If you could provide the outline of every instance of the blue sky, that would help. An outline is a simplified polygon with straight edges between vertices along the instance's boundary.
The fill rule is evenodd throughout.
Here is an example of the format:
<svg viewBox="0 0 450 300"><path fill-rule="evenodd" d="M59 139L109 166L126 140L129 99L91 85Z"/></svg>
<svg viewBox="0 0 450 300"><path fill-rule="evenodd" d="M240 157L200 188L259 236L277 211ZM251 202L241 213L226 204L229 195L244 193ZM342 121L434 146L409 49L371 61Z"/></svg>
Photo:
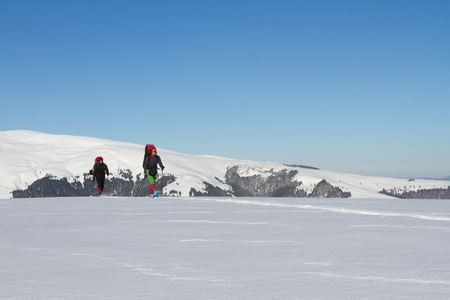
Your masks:
<svg viewBox="0 0 450 300"><path fill-rule="evenodd" d="M334 171L371 175L402 177L442 177L450 175L450 122L449 118L450 104L450 1L379 0L373 1L229 1L69 1L1 0L0 5L0 130L24 129L50 133L88 136L142 144L153 143L158 147L189 154L207 154L233 158L303 164Z"/></svg>

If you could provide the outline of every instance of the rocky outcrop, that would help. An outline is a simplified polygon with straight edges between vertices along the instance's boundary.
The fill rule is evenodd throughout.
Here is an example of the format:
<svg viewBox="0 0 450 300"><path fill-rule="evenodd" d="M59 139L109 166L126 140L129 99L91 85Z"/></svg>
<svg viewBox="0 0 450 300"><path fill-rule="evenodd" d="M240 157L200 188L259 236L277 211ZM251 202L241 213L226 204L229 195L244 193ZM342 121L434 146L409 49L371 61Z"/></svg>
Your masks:
<svg viewBox="0 0 450 300"><path fill-rule="evenodd" d="M16 190L12 192L13 198L31 198L44 197L83 196L88 196L92 194L88 192L88 186L84 187L80 182L69 183L68 178L56 179L52 178L51 176L47 176L32 183L27 189L23 190ZM92 186L90 190L92 193Z"/></svg>
<svg viewBox="0 0 450 300"><path fill-rule="evenodd" d="M308 197L317 198L347 198L351 197L351 193L349 192L343 192L340 188L336 187L333 186L324 179L316 185L311 194L308 195Z"/></svg>
<svg viewBox="0 0 450 300"><path fill-rule="evenodd" d="M294 178L298 171L294 170L288 171L285 169L278 172L270 171L265 171L269 174L246 176L239 176L239 166L233 166L227 170L225 177L225 183L231 186L233 195L240 197L306 197L306 192L299 188L302 184L302 182L296 181Z"/></svg>
<svg viewBox="0 0 450 300"><path fill-rule="evenodd" d="M204 192L200 191L198 191L192 187L189 193L189 196L209 196L214 197L229 196L233 196L231 193L224 190L216 186L211 185L207 182L203 182L204 186L205 184Z"/></svg>
<svg viewBox="0 0 450 300"><path fill-rule="evenodd" d="M249 197L302 197L325 198L346 198L351 197L351 193L342 191L340 188L332 186L325 180L323 180L317 184L311 193L309 195L302 187L302 182L295 179L295 177L298 173L298 171L294 170L289 171L285 169L275 173L273 170L265 171L265 175L239 176L239 166L234 166L229 168L225 177L225 182L232 187L233 193L234 196Z"/></svg>

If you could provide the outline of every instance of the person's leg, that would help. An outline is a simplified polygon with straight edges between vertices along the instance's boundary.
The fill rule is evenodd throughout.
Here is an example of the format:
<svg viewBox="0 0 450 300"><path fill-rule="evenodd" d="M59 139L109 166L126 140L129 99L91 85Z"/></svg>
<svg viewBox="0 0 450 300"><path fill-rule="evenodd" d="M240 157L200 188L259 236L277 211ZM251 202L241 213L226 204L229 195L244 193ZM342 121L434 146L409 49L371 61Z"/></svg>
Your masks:
<svg viewBox="0 0 450 300"><path fill-rule="evenodd" d="M103 192L104 188L105 177L99 177L101 176L97 177L98 187L99 194L100 196Z"/></svg>
<svg viewBox="0 0 450 300"><path fill-rule="evenodd" d="M155 190L155 188L156 176L153 176L149 175L149 171L147 169L147 175L149 182L150 186L149 184L149 190L150 192L154 192Z"/></svg>

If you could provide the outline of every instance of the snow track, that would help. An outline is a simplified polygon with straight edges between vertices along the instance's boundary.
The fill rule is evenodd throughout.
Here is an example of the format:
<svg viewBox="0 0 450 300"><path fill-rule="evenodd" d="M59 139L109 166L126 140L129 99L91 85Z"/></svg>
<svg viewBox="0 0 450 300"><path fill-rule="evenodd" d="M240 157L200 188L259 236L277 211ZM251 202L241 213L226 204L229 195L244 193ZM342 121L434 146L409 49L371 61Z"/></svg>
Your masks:
<svg viewBox="0 0 450 300"><path fill-rule="evenodd" d="M450 216L440 216L436 214L424 215L426 214L419 214L403 213L383 211L374 211L355 209L346 208L340 207L324 206L295 204L291 204L280 202L268 201L260 202L262 201L246 200L226 199L222 199L208 198L209 201L213 201L229 203L233 203L245 205L251 205L271 207L287 208L291 208L303 210L326 211L334 213L350 214L361 215L378 216L383 217L398 217L415 218L419 219L441 221L450 222Z"/></svg>

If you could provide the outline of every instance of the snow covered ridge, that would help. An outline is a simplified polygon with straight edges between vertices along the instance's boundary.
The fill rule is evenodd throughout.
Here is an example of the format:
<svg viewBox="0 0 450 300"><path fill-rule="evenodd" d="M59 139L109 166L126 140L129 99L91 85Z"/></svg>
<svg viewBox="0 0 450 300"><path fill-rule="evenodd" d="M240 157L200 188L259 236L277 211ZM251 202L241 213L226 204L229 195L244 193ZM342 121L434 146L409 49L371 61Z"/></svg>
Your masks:
<svg viewBox="0 0 450 300"><path fill-rule="evenodd" d="M347 174L270 162L245 161L206 155L188 155L159 148L155 140L148 143L155 143L166 169L157 182L157 188L167 195L176 196L247 196L270 197L276 196L291 197L350 197L359 198L388 197L393 194L414 196L417 190L433 190L433 197L445 198L450 192L450 181L434 180L415 180ZM102 156L111 173L105 185L105 194L121 196L144 195L148 193L148 182L143 180L142 164L145 145L134 144L87 137L48 134L30 131L0 131L0 198L64 196L84 196L95 195L94 183L88 173L94 162L95 157ZM426 197L427 193L422 191L421 198Z"/></svg>

